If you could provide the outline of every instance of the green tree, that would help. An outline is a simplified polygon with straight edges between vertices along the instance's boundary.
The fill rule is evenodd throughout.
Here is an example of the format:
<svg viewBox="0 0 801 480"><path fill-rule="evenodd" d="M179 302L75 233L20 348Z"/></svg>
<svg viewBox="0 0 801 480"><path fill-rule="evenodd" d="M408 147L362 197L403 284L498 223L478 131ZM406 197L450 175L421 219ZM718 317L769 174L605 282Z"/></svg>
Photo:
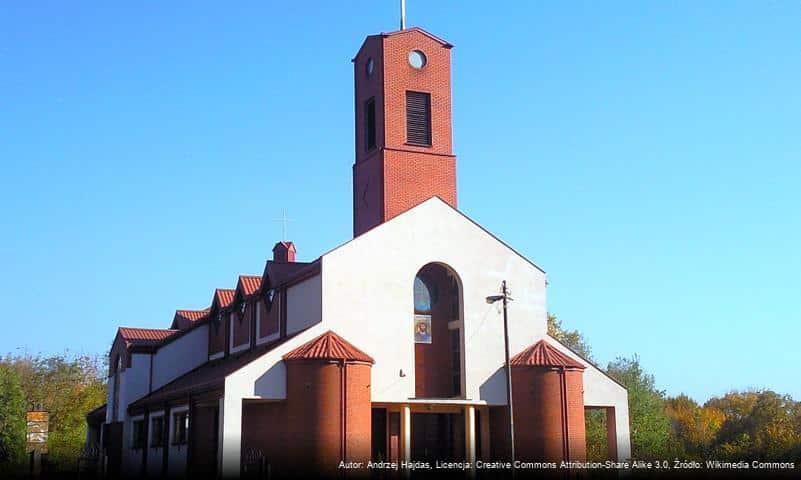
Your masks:
<svg viewBox="0 0 801 480"><path fill-rule="evenodd" d="M593 361L590 348L583 335L577 330L568 330L562 326L562 322L554 315L549 313L547 317L547 322L548 334L574 351L589 361Z"/></svg>
<svg viewBox="0 0 801 480"><path fill-rule="evenodd" d="M791 397L768 390L763 391L731 392L722 397L710 399L704 407L716 408L724 413L725 419L721 427L716 440L715 453L723 458L751 458L763 460L801 460L801 429L798 425L801 421L798 417L801 407Z"/></svg>
<svg viewBox="0 0 801 480"><path fill-rule="evenodd" d="M673 458L684 454L673 434L670 420L666 412L665 392L656 388L653 375L645 373L641 367L639 357L635 355L631 358L620 358L610 363L607 370L610 375L622 383L628 389L632 454L634 458L643 459L662 459Z"/></svg>
<svg viewBox="0 0 801 480"><path fill-rule="evenodd" d="M684 394L671 398L666 401L666 412L671 421L673 433L686 453L691 457L697 459L704 459L708 457L715 443L717 435L725 419L724 413L719 409L712 406L702 406Z"/></svg>
<svg viewBox="0 0 801 480"><path fill-rule="evenodd" d="M0 364L0 472L6 472L23 463L26 438L26 422L25 417L26 411L24 393L20 383L19 375L11 369Z"/></svg>
<svg viewBox="0 0 801 480"><path fill-rule="evenodd" d="M103 374L103 361L98 357L80 356L73 358L63 355L56 355L48 357L25 355L5 358L3 363L16 372L19 376L28 406L42 409L50 414L50 433L48 439L49 460L60 470L70 470L75 468L75 462L82 450L86 434L85 414L105 402L106 390Z"/></svg>

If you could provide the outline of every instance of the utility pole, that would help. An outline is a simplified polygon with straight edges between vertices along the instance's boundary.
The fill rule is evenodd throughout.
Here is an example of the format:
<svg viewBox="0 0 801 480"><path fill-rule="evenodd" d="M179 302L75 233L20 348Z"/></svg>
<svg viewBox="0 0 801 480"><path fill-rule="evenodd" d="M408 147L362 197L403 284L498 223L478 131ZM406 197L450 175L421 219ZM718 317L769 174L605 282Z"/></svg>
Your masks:
<svg viewBox="0 0 801 480"><path fill-rule="evenodd" d="M510 361L509 336L508 327L508 302L512 301L506 281L503 280L501 286L501 295L490 296L486 298L487 303L492 304L502 300L504 332L505 356L506 384L508 412L509 418L509 428L510 432L509 436L511 461L513 466L515 459L515 448L514 441L515 437L514 430L514 417L513 408L512 381ZM515 471L513 467L512 472L513 479L515 476Z"/></svg>

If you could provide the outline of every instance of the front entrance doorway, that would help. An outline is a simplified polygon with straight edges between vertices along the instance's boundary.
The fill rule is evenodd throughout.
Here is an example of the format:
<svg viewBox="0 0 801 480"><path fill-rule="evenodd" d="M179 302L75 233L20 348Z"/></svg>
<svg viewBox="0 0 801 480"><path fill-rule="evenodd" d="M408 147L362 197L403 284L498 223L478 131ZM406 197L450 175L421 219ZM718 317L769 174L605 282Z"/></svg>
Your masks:
<svg viewBox="0 0 801 480"><path fill-rule="evenodd" d="M430 463L437 461L463 461L465 457L465 422L463 413L429 413L411 413L411 460L416 461L426 461Z"/></svg>

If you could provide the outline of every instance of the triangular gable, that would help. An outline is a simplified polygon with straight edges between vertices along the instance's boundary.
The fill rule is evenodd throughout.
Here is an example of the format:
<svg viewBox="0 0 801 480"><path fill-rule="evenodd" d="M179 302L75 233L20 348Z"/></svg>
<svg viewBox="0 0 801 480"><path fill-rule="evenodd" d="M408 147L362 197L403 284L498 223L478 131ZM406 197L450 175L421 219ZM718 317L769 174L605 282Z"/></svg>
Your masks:
<svg viewBox="0 0 801 480"><path fill-rule="evenodd" d="M176 310L170 329L175 329L184 330L189 328L193 325L207 316L209 312L209 308L201 310Z"/></svg>
<svg viewBox="0 0 801 480"><path fill-rule="evenodd" d="M228 308L232 303L234 298L235 290L233 289L221 289L219 288L215 290L210 310L215 312L224 309Z"/></svg>
<svg viewBox="0 0 801 480"><path fill-rule="evenodd" d="M380 35L384 37L397 36L413 33L420 33L426 36L435 41L444 47L449 49L453 47L453 45L441 38L419 27L413 27L405 29L389 32L385 32Z"/></svg>
<svg viewBox="0 0 801 480"><path fill-rule="evenodd" d="M239 301L245 298L251 297L259 292L261 287L262 277L254 275L240 275L238 279L234 301Z"/></svg>
<svg viewBox="0 0 801 480"><path fill-rule="evenodd" d="M456 214L468 221L483 233L489 236L520 258L544 274L547 273L542 268L526 257L474 220L456 208L446 202L438 196L434 196L430 198L394 217L378 225L356 237L333 248L322 254L320 258L324 257L340 249L361 238L369 235L373 232L399 221L418 209L433 202L437 202Z"/></svg>
<svg viewBox="0 0 801 480"><path fill-rule="evenodd" d="M381 34L368 35L352 59L353 62L357 58L368 43L384 38L412 33L420 33L438 43L444 48L448 49L453 48L453 45L439 37L419 27L412 27L406 29L379 33Z"/></svg>

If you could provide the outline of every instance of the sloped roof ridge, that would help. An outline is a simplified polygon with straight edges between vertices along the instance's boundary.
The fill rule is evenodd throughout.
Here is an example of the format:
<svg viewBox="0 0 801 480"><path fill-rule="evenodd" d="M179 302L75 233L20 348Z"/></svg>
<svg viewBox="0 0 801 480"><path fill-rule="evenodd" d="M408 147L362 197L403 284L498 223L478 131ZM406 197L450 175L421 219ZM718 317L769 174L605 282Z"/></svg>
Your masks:
<svg viewBox="0 0 801 480"><path fill-rule="evenodd" d="M328 331L309 341L297 348L289 352L282 357L285 360L306 360L310 359L321 360L340 360L357 361L371 363L375 363L373 358L331 330Z"/></svg>
<svg viewBox="0 0 801 480"><path fill-rule="evenodd" d="M423 34L427 36L441 44L447 48L451 48L454 46L452 44L437 36L420 27L416 26L415 27L411 27L400 30L396 30L388 32L382 32L381 35L384 36L394 36L414 32L418 32Z"/></svg>
<svg viewBox="0 0 801 480"><path fill-rule="evenodd" d="M544 339L542 339L522 351L510 359L510 365L515 366L533 366L560 367L582 369L586 368L584 365L563 353L551 345Z"/></svg>

